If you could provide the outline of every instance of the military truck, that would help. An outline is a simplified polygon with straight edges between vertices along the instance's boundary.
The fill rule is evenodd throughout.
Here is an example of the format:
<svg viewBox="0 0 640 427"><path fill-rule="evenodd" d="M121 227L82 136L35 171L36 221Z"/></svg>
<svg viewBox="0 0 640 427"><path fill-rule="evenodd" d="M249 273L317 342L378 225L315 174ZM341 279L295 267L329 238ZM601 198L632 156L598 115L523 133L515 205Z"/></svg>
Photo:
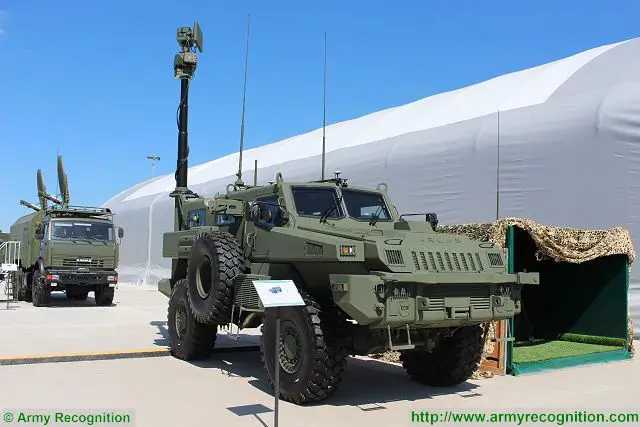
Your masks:
<svg viewBox="0 0 640 427"><path fill-rule="evenodd" d="M483 322L509 319L521 311L521 285L537 283L537 273L508 274L503 250L493 244L437 232L437 214L423 213L425 221L408 220L408 215L400 215L384 182L374 189L352 186L337 172L334 178L308 182L287 182L280 172L269 185L250 185L242 181L242 136L237 180L227 186L226 192L205 198L187 188L187 105L189 84L197 64L196 49L202 51L202 33L197 22L192 27L179 27L177 40L181 48L174 61L175 77L181 80L177 169L176 174L174 230L163 234L163 256L171 259L171 277L159 280L158 290L168 297L168 326L171 352L178 359L189 360L209 357L215 344L218 327L256 328L262 325L261 354L268 381L274 387L275 319L264 309L252 282L259 280L292 280L303 298L305 307L280 307L280 398L298 404L323 400L337 390L349 355L367 355L392 350L400 351L404 367L412 379L433 386L451 386L467 380L479 365L483 351Z"/></svg>
<svg viewBox="0 0 640 427"><path fill-rule="evenodd" d="M51 292L64 291L69 300L86 300L89 292L94 292L95 302L97 306L108 306L112 304L118 277L117 269L120 239L125 235L122 227L114 227L113 214L108 208L75 206L70 206L67 176L64 171L62 157L58 155L58 179L62 200L47 193L41 170L37 171L38 194L40 207L21 199L20 204L36 211L18 219L10 228L11 240L21 241L21 257L16 262L19 267L18 300L32 302L34 306L46 306L50 304ZM48 206L48 201L54 202L54 206Z"/></svg>

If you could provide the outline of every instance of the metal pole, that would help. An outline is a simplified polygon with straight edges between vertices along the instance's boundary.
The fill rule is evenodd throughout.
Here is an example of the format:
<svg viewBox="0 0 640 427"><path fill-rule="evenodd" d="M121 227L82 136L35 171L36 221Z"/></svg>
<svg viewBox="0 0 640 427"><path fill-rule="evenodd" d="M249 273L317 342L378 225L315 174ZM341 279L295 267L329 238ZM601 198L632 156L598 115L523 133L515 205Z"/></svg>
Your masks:
<svg viewBox="0 0 640 427"><path fill-rule="evenodd" d="M259 160L255 159L254 168L254 187L257 186L257 177L258 161Z"/></svg>
<svg viewBox="0 0 640 427"><path fill-rule="evenodd" d="M274 310L275 320L275 357L274 361L275 383L275 393L274 416L274 427L278 427L278 418L279 396L279 376L280 366L279 362L280 346L280 325L279 308L275 306Z"/></svg>

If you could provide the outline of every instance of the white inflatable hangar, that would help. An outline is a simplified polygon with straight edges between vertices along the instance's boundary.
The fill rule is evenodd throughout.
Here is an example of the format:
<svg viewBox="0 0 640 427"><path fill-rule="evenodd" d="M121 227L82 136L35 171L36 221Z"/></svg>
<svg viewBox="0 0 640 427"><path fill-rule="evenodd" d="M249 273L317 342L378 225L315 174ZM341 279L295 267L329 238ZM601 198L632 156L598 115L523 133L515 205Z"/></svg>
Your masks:
<svg viewBox="0 0 640 427"><path fill-rule="evenodd" d="M496 216L496 189L500 192L499 215L529 218L544 224L594 229L621 226L629 229L636 247L640 233L640 38L599 47L541 66L505 75L465 88L428 97L409 104L384 110L327 127L326 173L329 178L337 168L354 185L374 186L385 181L400 212L437 212L441 224L493 221ZM142 285L155 285L159 279L170 275L170 260L162 258L162 233L173 229L173 200L168 195L176 184L171 174L141 183L116 195L104 204L115 212L118 225L126 229L121 249L120 275L122 281ZM247 182L252 183L254 160L258 160L258 183L268 183L280 170L286 180L316 180L321 178L322 128L311 132L245 151L243 176ZM239 156L235 153L188 169L189 187L200 194L216 194L235 180ZM640 271L636 266L631 273L630 308L636 324L640 324ZM199 142L192 140L190 145L197 151Z"/></svg>

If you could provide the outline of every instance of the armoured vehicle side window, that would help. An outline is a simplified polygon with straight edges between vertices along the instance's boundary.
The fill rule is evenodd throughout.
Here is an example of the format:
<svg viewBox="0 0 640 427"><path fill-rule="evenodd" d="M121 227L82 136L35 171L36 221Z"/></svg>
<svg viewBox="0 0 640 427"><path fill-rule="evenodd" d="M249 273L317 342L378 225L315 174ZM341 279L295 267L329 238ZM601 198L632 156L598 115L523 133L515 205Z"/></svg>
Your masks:
<svg viewBox="0 0 640 427"><path fill-rule="evenodd" d="M372 192L349 189L342 189L343 200L346 207L348 216L357 220L371 220L375 215L378 221L387 221L391 219L389 210L382 195Z"/></svg>
<svg viewBox="0 0 640 427"><path fill-rule="evenodd" d="M216 214L218 215L214 215L214 225L217 226L225 226L232 225L236 223L236 219L234 216L230 215L220 214Z"/></svg>
<svg viewBox="0 0 640 427"><path fill-rule="evenodd" d="M275 220L278 213L278 198L277 194L272 196L257 198L257 202L263 202L263 207L261 221L271 224L275 224Z"/></svg>
<svg viewBox="0 0 640 427"><path fill-rule="evenodd" d="M206 209L195 209L197 210L192 210L188 212L188 226L189 228L193 227L204 226L206 218Z"/></svg>
<svg viewBox="0 0 640 427"><path fill-rule="evenodd" d="M298 215L303 216L320 217L326 212L332 211L327 218L340 218L344 216L343 210L341 205L338 201L338 196L335 188L317 187L293 187L292 192L296 211Z"/></svg>

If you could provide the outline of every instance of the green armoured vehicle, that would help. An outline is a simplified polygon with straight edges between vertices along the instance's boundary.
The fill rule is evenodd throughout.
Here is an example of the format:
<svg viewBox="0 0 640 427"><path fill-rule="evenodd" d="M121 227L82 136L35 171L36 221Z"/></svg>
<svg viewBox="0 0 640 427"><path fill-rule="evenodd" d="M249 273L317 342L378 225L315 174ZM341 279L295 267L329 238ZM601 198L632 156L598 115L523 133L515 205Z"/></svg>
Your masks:
<svg viewBox="0 0 640 427"><path fill-rule="evenodd" d="M21 259L16 261L19 267L18 290L18 300L32 302L34 306L47 306L50 302L51 291L64 291L69 299L78 300L86 300L89 292L94 292L96 305L107 306L112 304L118 277L117 269L119 246L119 241L123 236L123 229L114 225L112 212L106 208L70 206L67 178L62 163L62 158L58 155L58 178L62 201L46 193L41 170L37 171L39 207L23 200L19 203L36 211L22 217L13 224L10 231L11 240L21 242ZM52 201L54 206L49 207L46 201Z"/></svg>
<svg viewBox="0 0 640 427"><path fill-rule="evenodd" d="M281 332L280 369L280 398L299 404L324 399L337 389L348 355L364 355L399 350L406 370L416 381L435 386L447 386L466 381L479 365L483 350L483 322L508 319L521 311L521 285L538 281L537 273L508 274L503 249L461 236L436 232L436 214L423 214L427 221L409 221L399 214L383 183L375 189L351 187L337 172L335 178L312 182L286 182L280 172L269 186L245 185L242 181L242 137L237 181L227 187L226 193L204 198L187 189L187 90L197 62L194 46L201 51L202 35L197 21L193 29L185 27L178 29L178 42L183 50L175 58L175 77L181 79L181 95L176 179L174 231L163 234L163 256L172 259L171 277L158 282L159 291L169 297L168 326L172 355L185 360L208 357L213 350L218 326L245 328L262 327L261 354L269 383L274 387L275 320L265 311L251 282L258 280L293 280L306 303L304 307L280 307Z"/></svg>

